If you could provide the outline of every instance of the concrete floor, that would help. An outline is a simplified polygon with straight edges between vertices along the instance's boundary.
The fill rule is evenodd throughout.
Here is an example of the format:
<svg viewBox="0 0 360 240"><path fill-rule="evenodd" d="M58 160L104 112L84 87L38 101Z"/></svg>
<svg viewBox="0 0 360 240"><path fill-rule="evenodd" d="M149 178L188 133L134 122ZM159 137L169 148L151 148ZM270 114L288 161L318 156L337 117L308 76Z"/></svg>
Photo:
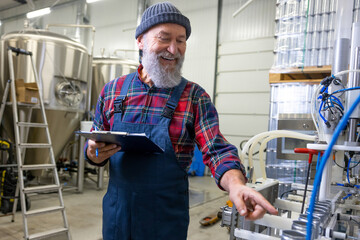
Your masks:
<svg viewBox="0 0 360 240"><path fill-rule="evenodd" d="M190 224L188 234L188 240L206 240L210 239L217 240L224 239L229 239L228 229L220 227L219 222L207 227L203 227L198 223L202 218L212 213L216 213L221 207L225 205L228 198L226 193L218 189L213 179L209 177L189 177L190 187ZM64 191L63 195L72 238L74 240L98 240L102 239L101 231L102 219L102 210L101 208L103 196L107 190L97 190L95 183L87 179L84 184L84 193L77 193L73 190ZM15 222L11 222L11 216L0 217L0 240L15 240L23 239L23 231L22 216L19 211L15 217ZM62 227L61 216L58 212L50 214L32 217L29 221L29 229L30 233L42 231L51 226ZM41 195L31 196L31 208L34 209L48 205L55 205L58 201L57 195L51 194L43 194ZM59 240L66 239L64 236L50 238L53 240Z"/></svg>

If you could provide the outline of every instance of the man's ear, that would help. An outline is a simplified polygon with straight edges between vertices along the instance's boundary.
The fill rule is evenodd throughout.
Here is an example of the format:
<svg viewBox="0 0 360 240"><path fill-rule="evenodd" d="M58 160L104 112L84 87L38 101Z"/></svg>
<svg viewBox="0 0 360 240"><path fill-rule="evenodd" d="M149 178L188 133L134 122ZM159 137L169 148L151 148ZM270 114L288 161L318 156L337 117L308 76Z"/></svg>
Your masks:
<svg viewBox="0 0 360 240"><path fill-rule="evenodd" d="M143 35L140 35L137 39L137 44L139 49L142 50L143 50L144 43L143 42Z"/></svg>

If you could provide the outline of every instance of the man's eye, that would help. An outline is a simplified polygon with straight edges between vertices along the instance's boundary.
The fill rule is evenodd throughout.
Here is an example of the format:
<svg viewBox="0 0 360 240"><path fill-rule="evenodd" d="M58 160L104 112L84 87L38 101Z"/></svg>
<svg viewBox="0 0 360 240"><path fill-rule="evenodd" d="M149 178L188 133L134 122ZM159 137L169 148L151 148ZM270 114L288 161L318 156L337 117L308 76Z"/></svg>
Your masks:
<svg viewBox="0 0 360 240"><path fill-rule="evenodd" d="M167 38L159 37L160 41L162 41L166 42L170 40L171 39Z"/></svg>

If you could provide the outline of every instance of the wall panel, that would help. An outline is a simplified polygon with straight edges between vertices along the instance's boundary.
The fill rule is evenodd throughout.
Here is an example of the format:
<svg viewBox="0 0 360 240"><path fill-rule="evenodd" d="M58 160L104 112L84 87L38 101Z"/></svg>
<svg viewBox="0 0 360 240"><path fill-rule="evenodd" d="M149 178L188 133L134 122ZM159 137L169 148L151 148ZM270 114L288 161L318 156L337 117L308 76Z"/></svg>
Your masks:
<svg viewBox="0 0 360 240"><path fill-rule="evenodd" d="M273 37L266 37L268 38L263 38L247 40L240 41L224 42L219 45L219 55L225 55L230 54L230 55L243 53L258 52L269 51L269 49L273 49L274 45L275 42Z"/></svg>
<svg viewBox="0 0 360 240"><path fill-rule="evenodd" d="M273 63L273 51L266 51L268 52L254 53L249 53L229 55L220 56L218 60L218 72L230 72L234 71L255 70L259 70L270 69Z"/></svg>
<svg viewBox="0 0 360 240"><path fill-rule="evenodd" d="M267 79L269 75L269 70L261 70L259 71L253 71L231 72L227 72L219 73L217 80L217 93L228 93L259 92L269 92L270 88L268 82L269 81L258 81L258 79Z"/></svg>
<svg viewBox="0 0 360 240"><path fill-rule="evenodd" d="M234 116L240 114L246 115L253 114L264 114L268 115L269 111L269 93L242 93L238 94L234 93L230 93L228 94L218 94L216 100L216 106L219 113L233 114Z"/></svg>
<svg viewBox="0 0 360 240"><path fill-rule="evenodd" d="M268 120L267 114L257 115L237 115L219 114L220 124L220 129L223 134L229 136L234 136L251 137L261 132L267 131L267 126L262 124ZM252 127L256 125L258 127Z"/></svg>

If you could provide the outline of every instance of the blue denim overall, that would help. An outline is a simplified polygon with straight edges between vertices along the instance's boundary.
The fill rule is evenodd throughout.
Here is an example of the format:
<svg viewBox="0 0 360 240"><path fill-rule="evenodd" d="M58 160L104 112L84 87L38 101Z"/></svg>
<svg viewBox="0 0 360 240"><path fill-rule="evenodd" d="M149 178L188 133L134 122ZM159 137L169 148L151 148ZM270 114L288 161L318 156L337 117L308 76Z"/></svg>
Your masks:
<svg viewBox="0 0 360 240"><path fill-rule="evenodd" d="M187 81L183 78L181 83L175 88L164 109L159 123L155 125L122 122L123 103L132 80L137 74L129 74L126 79L121 90L120 96L114 102L114 123L111 130L136 133L145 133L156 143L164 149L164 153L118 152L110 158L110 177L108 190L103 200L103 240L185 240L187 236L189 217L188 181L186 172L179 165L170 139L168 130L171 119Z"/></svg>

